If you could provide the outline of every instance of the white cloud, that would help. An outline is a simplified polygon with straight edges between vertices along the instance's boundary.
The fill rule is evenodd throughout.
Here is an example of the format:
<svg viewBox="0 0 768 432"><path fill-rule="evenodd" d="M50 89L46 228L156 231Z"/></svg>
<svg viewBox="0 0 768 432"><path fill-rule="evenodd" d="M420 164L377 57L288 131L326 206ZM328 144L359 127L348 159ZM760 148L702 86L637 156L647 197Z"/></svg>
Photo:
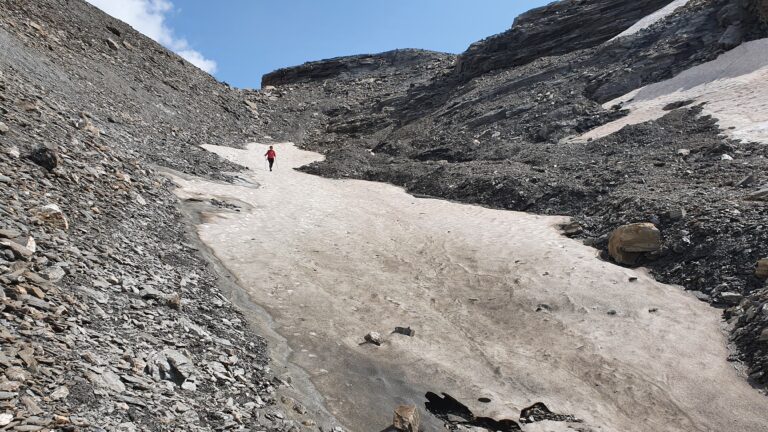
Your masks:
<svg viewBox="0 0 768 432"><path fill-rule="evenodd" d="M207 58L201 53L193 49L185 39L176 37L172 29L165 23L165 15L173 10L173 4L167 0L87 0L87 1L110 15L127 23L140 32L172 50L191 63L204 71L212 74L216 72L217 66L215 61Z"/></svg>

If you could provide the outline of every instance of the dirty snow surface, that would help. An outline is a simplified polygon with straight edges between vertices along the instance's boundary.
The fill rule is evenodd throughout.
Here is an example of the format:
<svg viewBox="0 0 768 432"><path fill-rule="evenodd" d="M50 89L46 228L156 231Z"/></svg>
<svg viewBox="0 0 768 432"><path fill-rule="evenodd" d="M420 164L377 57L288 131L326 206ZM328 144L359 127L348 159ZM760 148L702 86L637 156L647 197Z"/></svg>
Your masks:
<svg viewBox="0 0 768 432"><path fill-rule="evenodd" d="M583 134L578 140L602 137L617 131L627 125L658 119L666 113L664 107L674 102L690 101L691 105L704 103L703 114L709 114L716 118L720 127L731 137L736 139L768 143L768 39L761 39L743 44L712 61L692 68L668 80L644 87L607 103L603 106L609 108L620 103L631 111L629 115Z"/></svg>
<svg viewBox="0 0 768 432"><path fill-rule="evenodd" d="M556 412L578 417L583 423L559 423L551 430L636 431L768 431L768 399L752 388L726 360L728 353L718 311L676 287L659 284L641 271L623 268L597 259L595 250L559 234L556 225L566 220L413 197L390 185L353 180L331 180L310 175L291 169L319 159L319 155L299 150L289 144L278 144L278 168L272 173L264 169L265 146L253 144L246 150L208 146L210 150L249 168L249 182L234 184L177 178L181 199L216 199L242 207L240 212L224 210L202 215L198 233L249 294L270 313L275 327L288 341L293 351L292 360L308 372L330 410L353 431L381 431L391 423L391 408L400 403L417 403L430 430L440 423L424 411L424 392L445 392L469 406L479 416L518 420L521 409L540 401ZM383 345L363 344L363 336L370 331L378 331L384 339ZM391 333L396 326L413 328L414 337ZM523 425L523 431L550 430L544 423Z"/></svg>

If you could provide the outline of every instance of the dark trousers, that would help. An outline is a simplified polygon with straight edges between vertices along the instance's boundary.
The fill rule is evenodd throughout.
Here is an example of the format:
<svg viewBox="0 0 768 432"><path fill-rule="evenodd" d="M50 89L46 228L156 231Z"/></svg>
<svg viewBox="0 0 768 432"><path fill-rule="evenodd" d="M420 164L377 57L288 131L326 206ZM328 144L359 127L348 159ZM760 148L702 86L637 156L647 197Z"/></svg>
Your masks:
<svg viewBox="0 0 768 432"><path fill-rule="evenodd" d="M268 158L267 161L268 159L269 167L270 171L272 171L272 169L275 159Z"/></svg>

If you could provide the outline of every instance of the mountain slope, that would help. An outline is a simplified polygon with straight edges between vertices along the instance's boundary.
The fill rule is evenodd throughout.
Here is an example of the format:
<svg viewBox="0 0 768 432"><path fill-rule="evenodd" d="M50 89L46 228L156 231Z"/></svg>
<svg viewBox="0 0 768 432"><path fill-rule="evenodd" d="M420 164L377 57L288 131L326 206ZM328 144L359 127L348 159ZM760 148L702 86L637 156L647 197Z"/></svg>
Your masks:
<svg viewBox="0 0 768 432"><path fill-rule="evenodd" d="M663 230L664 250L646 263L661 281L681 284L724 309L734 338L756 384L768 381L768 347L765 343L767 289L754 274L754 263L767 255L765 194L766 148L763 143L730 140L696 101L681 100L666 106L667 115L584 143L572 139L627 116L627 109L603 104L712 60L742 43L767 37L768 2L764 0L692 0L646 29L616 39L626 29L668 2L567 0L526 14L510 32L477 43L461 56L413 50L331 59L267 74L263 91L238 90L220 83L157 44L80 0L0 1L0 280L3 402L13 418L0 414L0 421L24 431L40 428L139 430L203 430L245 427L255 430L291 430L318 422L327 430L336 423L320 406L306 411L304 403L280 394L288 379L277 379L269 369L266 345L237 308L238 294L187 231L188 224L161 170L236 182L238 167L199 148L210 142L237 147L250 140L289 139L326 154L327 160L303 169L320 175L391 182L415 193L503 208L572 216L581 223L583 241L603 249L611 229L626 222L653 221ZM190 204L200 211L234 209L231 204L210 200Z"/></svg>
<svg viewBox="0 0 768 432"><path fill-rule="evenodd" d="M318 411L304 414L280 404L276 388L285 385L270 372L266 342L255 333L245 316L228 298L236 293L205 256L195 238L187 234L188 223L171 191L173 185L154 168L157 164L191 174L223 179L239 168L202 150L197 144L213 142L240 145L252 135L253 114L241 92L220 83L147 38L82 1L53 0L37 1L0 1L0 279L2 400L1 426L17 430L210 430L237 427L274 431L293 430L304 421L322 418ZM197 203L214 208L222 203Z"/></svg>
<svg viewBox="0 0 768 432"><path fill-rule="evenodd" d="M644 262L660 280L702 292L699 297L725 308L734 338L756 381L768 380L768 350L758 339L768 322L755 313L765 302L764 281L754 276L756 262L766 256L765 203L751 199L766 180L766 146L760 142L736 142L721 133L714 118L701 114L700 101L678 100L666 107L666 116L629 127L611 135L580 144L572 139L628 115L620 105L602 106L606 102L714 59L744 42L768 36L765 1L703 0L688 2L646 28L617 38L632 22L612 27L593 42L566 48L580 30L567 27L568 18L599 6L600 2L563 2L527 14L508 32L474 45L452 65L445 63L426 71L421 82L404 89L390 86L376 92L362 78L295 82L277 88L292 87L291 92L267 108L279 112L294 110L305 101L325 100L319 90L333 86L345 99L322 111L297 109L312 119L302 123L301 134L271 132L327 154L327 159L304 169L315 174L392 182L416 193L502 208L572 216L582 225L584 242L605 249L610 232L623 223L651 221L662 230L664 245L661 253ZM530 35L559 35L539 51L525 44ZM637 5L614 3L612 11L629 10ZM738 94L730 105L739 106Z"/></svg>

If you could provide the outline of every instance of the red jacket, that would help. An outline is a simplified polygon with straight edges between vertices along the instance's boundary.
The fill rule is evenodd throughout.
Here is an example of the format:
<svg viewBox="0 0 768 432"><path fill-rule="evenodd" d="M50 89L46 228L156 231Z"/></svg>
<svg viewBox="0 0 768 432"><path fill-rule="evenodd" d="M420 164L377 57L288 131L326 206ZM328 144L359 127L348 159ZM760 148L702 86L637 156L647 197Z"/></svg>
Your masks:
<svg viewBox="0 0 768 432"><path fill-rule="evenodd" d="M273 149L269 149L266 153L265 155L267 158L268 159L275 159L276 157L276 153Z"/></svg>

